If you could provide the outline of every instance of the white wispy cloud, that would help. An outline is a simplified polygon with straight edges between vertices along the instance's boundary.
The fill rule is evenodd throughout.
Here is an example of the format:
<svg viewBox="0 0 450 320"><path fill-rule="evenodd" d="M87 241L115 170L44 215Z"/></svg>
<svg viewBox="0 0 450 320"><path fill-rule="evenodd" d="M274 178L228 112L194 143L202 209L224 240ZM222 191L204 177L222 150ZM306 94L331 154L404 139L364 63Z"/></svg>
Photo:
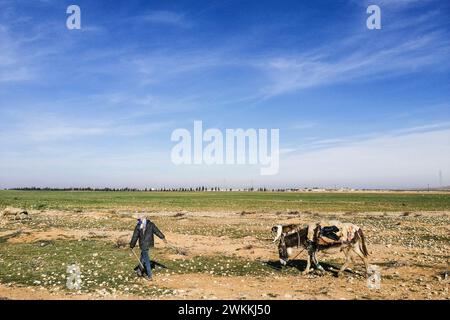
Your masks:
<svg viewBox="0 0 450 320"><path fill-rule="evenodd" d="M23 55L21 45L20 47L21 41L13 38L10 33L9 29L5 26L0 24L0 83L10 82L19 82L34 79L34 73L28 65L26 60Z"/></svg>
<svg viewBox="0 0 450 320"><path fill-rule="evenodd" d="M243 43L227 42L227 47L213 46L203 50L179 47L174 50L153 51L144 55L130 55L130 69L134 69L144 85L164 83L176 79L180 79L191 76L197 73L203 76L204 72L219 70L223 68L237 68L254 77L236 79L235 88L248 88L247 92L241 89L240 94L229 101L258 101L311 88L355 81L371 81L424 71L431 72L447 70L450 64L447 59L450 54L450 44L446 40L450 35L436 20L437 11L428 12L413 18L400 16L382 30L383 36L375 37L366 30L348 33L348 37L338 41L335 40L325 45L303 51L284 53L270 54L263 52L251 55L235 54L246 47ZM231 86L219 90L234 90Z"/></svg>
<svg viewBox="0 0 450 320"><path fill-rule="evenodd" d="M446 177L445 183L450 183L450 132L450 128L445 128L416 132L416 128L411 128L410 133L392 135L380 134L380 136L352 141L342 144L331 144L326 147L298 154L289 153L281 160L280 175L275 179L286 183L307 186L320 186L333 187L334 185L360 187L422 187L438 185L438 171L442 171Z"/></svg>
<svg viewBox="0 0 450 320"><path fill-rule="evenodd" d="M209 70L225 66L238 65L242 65L242 63L231 57L219 48L211 49L206 52L202 50L195 50L188 48L181 48L177 50L163 50L149 54L141 55L135 55L130 57L131 65L142 78L144 83L149 84L160 83L174 78L183 76L204 70Z"/></svg>
<svg viewBox="0 0 450 320"><path fill-rule="evenodd" d="M289 126L288 129L295 130L300 130L313 128L318 126L318 124L317 122L309 121L304 121L302 122L297 122Z"/></svg>
<svg viewBox="0 0 450 320"><path fill-rule="evenodd" d="M14 143L43 143L68 140L85 139L91 137L105 137L116 136L129 137L140 136L153 133L172 125L170 121L149 121L137 123L124 119L117 118L108 120L100 119L70 118L55 114L20 113L20 117L16 112L16 121L5 128L5 125L0 131L0 142L9 144Z"/></svg>
<svg viewBox="0 0 450 320"><path fill-rule="evenodd" d="M427 4L433 2L437 1L435 0L363 0L365 1L358 0L353 0L354 3L366 7L373 4L381 6L385 8L390 8L390 9L394 8L401 9L408 7Z"/></svg>
<svg viewBox="0 0 450 320"><path fill-rule="evenodd" d="M260 62L259 67L264 70L271 82L261 92L263 99L299 90L338 83L360 80L369 81L373 79L385 78L419 71L427 67L433 67L437 70L448 67L447 58L450 52L450 44L441 41L446 36L442 33L437 32L398 42L394 44L388 43L384 47L379 44L373 47L363 47L336 59L331 52L320 52L313 55L301 55L297 57L276 57ZM337 51L343 48L334 49Z"/></svg>
<svg viewBox="0 0 450 320"><path fill-rule="evenodd" d="M79 186L104 187L128 187L132 185L138 187L146 187L157 184L164 185L169 175L163 167L166 162L165 154L148 148L131 148L123 147L114 149L100 148L86 150L86 146L81 149L59 145L57 148L46 147L36 152L7 152L0 159L0 187L40 186L67 187Z"/></svg>
<svg viewBox="0 0 450 320"><path fill-rule="evenodd" d="M193 24L186 18L185 14L180 13L172 11L162 10L158 10L156 11L152 11L147 13L140 18L145 22L160 24L173 26L180 27L189 27Z"/></svg>
<svg viewBox="0 0 450 320"><path fill-rule="evenodd" d="M325 149L351 145L360 143L363 141L370 141L376 139L392 139L410 134L419 134L437 131L450 130L450 122L446 121L441 121L443 122L429 123L415 126L405 127L397 129L388 130L381 132L371 132L355 135L324 138L315 138L303 139L305 142L295 147L291 147L289 153L304 154L313 151L321 150Z"/></svg>

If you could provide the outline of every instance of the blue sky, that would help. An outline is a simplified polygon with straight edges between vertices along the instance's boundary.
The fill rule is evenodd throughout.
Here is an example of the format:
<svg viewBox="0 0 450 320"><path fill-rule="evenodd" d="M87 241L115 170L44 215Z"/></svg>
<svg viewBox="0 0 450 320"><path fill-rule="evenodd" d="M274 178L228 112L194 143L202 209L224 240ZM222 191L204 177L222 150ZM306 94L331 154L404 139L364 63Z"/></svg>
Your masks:
<svg viewBox="0 0 450 320"><path fill-rule="evenodd" d="M440 170L443 184L450 185L450 2L437 0L319 1L113 1L0 0L0 187L39 186L89 186L136 187L200 185L241 187L253 184L271 187L299 186L391 188L438 186ZM192 128L194 120L202 120L206 128L279 128L281 149L280 174L269 177L260 176L258 168L251 166L175 166L170 162L171 132L177 128ZM66 29L66 7L75 3L81 7L82 30ZM368 30L366 26L368 4L380 5L382 17L382 30Z"/></svg>

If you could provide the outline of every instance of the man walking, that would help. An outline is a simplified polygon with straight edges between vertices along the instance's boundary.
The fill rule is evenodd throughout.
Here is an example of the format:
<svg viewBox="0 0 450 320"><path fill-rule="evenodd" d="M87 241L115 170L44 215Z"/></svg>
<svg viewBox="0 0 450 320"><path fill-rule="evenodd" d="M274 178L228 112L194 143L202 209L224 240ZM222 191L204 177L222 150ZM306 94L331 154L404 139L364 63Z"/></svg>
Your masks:
<svg viewBox="0 0 450 320"><path fill-rule="evenodd" d="M154 233L167 244L167 241L163 233L159 230L155 224L145 217L143 216L138 219L138 222L134 230L131 240L130 244L130 248L133 249L136 245L136 244L139 239L139 246L141 251L141 255L140 259L143 266L145 266L147 274L144 279L151 281L152 279L152 274L149 253L150 248L154 247Z"/></svg>

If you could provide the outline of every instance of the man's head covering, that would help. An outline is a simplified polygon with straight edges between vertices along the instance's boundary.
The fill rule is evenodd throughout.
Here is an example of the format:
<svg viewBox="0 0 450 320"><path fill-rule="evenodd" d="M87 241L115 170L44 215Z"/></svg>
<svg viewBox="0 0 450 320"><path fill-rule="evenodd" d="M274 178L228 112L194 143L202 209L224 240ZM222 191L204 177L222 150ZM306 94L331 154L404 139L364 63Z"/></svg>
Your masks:
<svg viewBox="0 0 450 320"><path fill-rule="evenodd" d="M147 219L145 216L140 216L139 219L140 229L144 230L145 231L148 220Z"/></svg>

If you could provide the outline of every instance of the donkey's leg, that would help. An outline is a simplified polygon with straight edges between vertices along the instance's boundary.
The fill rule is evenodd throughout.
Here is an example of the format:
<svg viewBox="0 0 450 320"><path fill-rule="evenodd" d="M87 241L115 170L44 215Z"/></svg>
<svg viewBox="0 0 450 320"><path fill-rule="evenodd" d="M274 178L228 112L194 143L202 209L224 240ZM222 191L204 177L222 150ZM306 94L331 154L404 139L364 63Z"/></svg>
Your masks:
<svg viewBox="0 0 450 320"><path fill-rule="evenodd" d="M346 259L344 263L341 267L337 274L338 277L340 277L344 271L345 271L349 264L352 260L350 253L350 248L348 247L346 247L342 249L342 250L345 256L345 260Z"/></svg>
<svg viewBox="0 0 450 320"><path fill-rule="evenodd" d="M307 259L307 264L305 270L304 269L303 274L308 274L311 270L311 256L309 253Z"/></svg>
<svg viewBox="0 0 450 320"><path fill-rule="evenodd" d="M312 256L314 265L315 265L316 269L317 269L322 272L325 271L321 265L320 264L316 256L317 251L315 251Z"/></svg>
<svg viewBox="0 0 450 320"><path fill-rule="evenodd" d="M368 269L369 265L367 257L366 257L360 249L359 244L360 243L357 243L352 246L353 253L354 251L358 257L363 261L366 270L366 274L368 273Z"/></svg>

